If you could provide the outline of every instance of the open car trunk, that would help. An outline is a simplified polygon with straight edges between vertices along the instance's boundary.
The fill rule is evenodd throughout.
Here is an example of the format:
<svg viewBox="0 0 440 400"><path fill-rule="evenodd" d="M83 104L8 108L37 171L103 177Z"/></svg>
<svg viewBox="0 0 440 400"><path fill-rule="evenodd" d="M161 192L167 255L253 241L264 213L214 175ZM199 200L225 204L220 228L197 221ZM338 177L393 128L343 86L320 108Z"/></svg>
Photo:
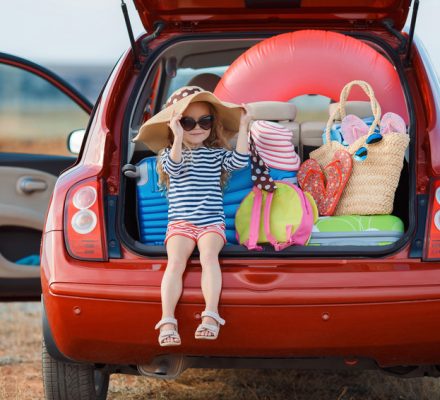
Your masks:
<svg viewBox="0 0 440 400"><path fill-rule="evenodd" d="M189 35L183 40L171 40L154 50L142 70L136 87L133 92L133 109L126 112L125 124L127 135L125 146L124 168L119 205L120 230L123 241L137 253L148 256L162 256L166 254L163 239L167 222L166 209L166 197L163 192L159 203L140 203L141 186L147 183L158 190L154 159L156 155L141 143L134 143L130 140L135 136L142 122L158 112L170 94L179 87L187 85L197 85L211 91L217 86L220 78L240 55L264 39L263 35L248 37L242 35L224 34L208 36ZM291 246L277 253L271 245L263 245L263 251L251 251L231 239L222 251L221 257L315 257L332 256L336 257L381 256L394 253L408 241L412 234L415 224L414 208L415 196L414 172L415 168L414 143L415 131L412 104L399 55L390 43L396 38L377 35L360 33L350 35L371 47L390 62L398 73L407 108L407 130L411 139L395 196L392 216L369 217L345 216L336 223L335 217L320 217L307 246ZM297 115L294 121L298 139L295 148L304 162L310 153L322 144L322 134L328 118L328 109L331 103L339 100L337 96L329 96L325 89L322 94L314 88L299 94L292 91L293 96L282 100L296 104ZM145 233L145 227L152 227L154 236L150 241ZM258 92L258 88L253 87L249 92ZM268 97L256 100L273 100ZM237 104L244 100L238 99Z"/></svg>

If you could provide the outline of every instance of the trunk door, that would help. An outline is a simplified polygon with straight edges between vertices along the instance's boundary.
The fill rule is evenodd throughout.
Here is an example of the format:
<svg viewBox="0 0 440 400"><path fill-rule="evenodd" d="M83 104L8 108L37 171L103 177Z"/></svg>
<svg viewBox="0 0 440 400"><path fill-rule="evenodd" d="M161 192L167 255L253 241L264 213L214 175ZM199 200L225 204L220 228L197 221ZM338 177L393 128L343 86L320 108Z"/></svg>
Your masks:
<svg viewBox="0 0 440 400"><path fill-rule="evenodd" d="M376 26L381 26L384 20L392 21L395 29L402 30L409 12L411 0L224 0L220 2L215 0L134 0L137 9L145 29L149 32L154 31L154 23L160 21L166 22L166 31L179 31L191 29L191 31L210 31L214 30L229 31L244 29L253 29L284 27L288 26L305 28L310 27L336 27L362 30L366 28L370 29Z"/></svg>

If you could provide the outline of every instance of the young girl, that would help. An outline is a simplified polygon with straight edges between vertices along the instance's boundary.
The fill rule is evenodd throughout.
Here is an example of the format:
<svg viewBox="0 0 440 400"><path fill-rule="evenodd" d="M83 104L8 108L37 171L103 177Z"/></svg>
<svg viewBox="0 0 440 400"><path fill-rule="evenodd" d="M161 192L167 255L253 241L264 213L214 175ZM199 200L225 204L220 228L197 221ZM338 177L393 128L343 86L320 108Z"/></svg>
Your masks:
<svg viewBox="0 0 440 400"><path fill-rule="evenodd" d="M185 87L175 92L166 103L166 108L144 124L136 140L142 140L154 150L163 144L169 145L160 154L158 165L159 180L168 187L169 221L165 241L168 257L168 261L161 285L162 309L162 318L154 329L160 329L159 342L160 346L173 346L182 344L174 314L175 308L182 292L182 276L188 260L196 245L199 251L202 270L201 286L206 305L205 309L202 313L202 321L195 333L195 338L212 340L217 338L220 326L226 322L218 315L218 306L222 283L222 279L218 256L226 242L224 216L221 184L225 181L227 172L244 167L248 164L248 150L247 135L250 116L246 108L220 101L211 93L196 87ZM163 142L163 130L161 139L156 135L152 141L153 127L159 128L159 121L168 121L167 143ZM225 150L227 136L238 131L236 151ZM151 131L145 131L145 126L150 127Z"/></svg>

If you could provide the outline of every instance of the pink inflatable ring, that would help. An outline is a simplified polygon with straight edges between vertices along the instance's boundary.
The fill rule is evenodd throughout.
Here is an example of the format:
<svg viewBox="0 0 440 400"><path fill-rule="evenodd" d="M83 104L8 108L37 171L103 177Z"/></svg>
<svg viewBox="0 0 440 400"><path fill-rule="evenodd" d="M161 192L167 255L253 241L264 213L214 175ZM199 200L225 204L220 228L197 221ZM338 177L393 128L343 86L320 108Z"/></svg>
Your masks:
<svg viewBox="0 0 440 400"><path fill-rule="evenodd" d="M218 84L214 93L223 100L238 103L270 100L285 101L304 94L319 94L337 100L344 85L353 80L365 80L373 87L383 113L391 111L401 115L406 122L408 118L406 105L399 77L391 62L377 51L360 40L336 32L313 30L303 30L279 35L267 39L250 48L232 63ZM349 100L368 100L360 89L352 90Z"/></svg>

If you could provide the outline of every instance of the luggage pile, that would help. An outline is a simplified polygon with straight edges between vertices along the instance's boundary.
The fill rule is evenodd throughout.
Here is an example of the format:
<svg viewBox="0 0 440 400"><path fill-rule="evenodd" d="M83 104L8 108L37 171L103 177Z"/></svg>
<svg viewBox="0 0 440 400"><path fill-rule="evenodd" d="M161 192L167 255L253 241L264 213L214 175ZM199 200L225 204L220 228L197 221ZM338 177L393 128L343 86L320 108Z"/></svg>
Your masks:
<svg viewBox="0 0 440 400"><path fill-rule="evenodd" d="M250 249L262 249L262 245L268 245L278 251L293 245L300 246L379 246L393 243L403 236L404 224L398 217L392 215L394 196L399 180L409 139L403 119L395 113L386 113L381 119L381 108L370 85L362 81L352 81L343 88L339 103L330 117L324 133L324 144L310 154L310 158L302 163L293 144L292 131L279 123L267 120L255 120L251 126L249 136L251 155L248 167L232 173L224 191L224 206L227 244L241 244ZM156 157L147 157L136 165L137 177L137 207L140 241L148 245L163 245L168 219L166 193L157 185ZM362 119L352 114L346 115L345 106L350 90L355 86L360 86L369 97L373 115Z"/></svg>

